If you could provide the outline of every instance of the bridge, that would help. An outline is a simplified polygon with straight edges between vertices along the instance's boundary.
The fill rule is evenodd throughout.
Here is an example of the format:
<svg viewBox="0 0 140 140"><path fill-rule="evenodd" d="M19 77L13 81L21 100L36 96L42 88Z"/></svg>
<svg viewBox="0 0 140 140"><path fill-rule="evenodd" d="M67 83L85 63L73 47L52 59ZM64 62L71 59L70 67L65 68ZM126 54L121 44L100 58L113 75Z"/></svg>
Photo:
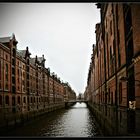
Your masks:
<svg viewBox="0 0 140 140"><path fill-rule="evenodd" d="M83 102L87 103L87 100L70 100L65 102L73 103L74 101L74 103L79 102Z"/></svg>
<svg viewBox="0 0 140 140"><path fill-rule="evenodd" d="M87 104L88 101L86 100L68 100L70 101L65 101L65 106L66 108L71 106L77 103L77 102L82 103L83 102Z"/></svg>

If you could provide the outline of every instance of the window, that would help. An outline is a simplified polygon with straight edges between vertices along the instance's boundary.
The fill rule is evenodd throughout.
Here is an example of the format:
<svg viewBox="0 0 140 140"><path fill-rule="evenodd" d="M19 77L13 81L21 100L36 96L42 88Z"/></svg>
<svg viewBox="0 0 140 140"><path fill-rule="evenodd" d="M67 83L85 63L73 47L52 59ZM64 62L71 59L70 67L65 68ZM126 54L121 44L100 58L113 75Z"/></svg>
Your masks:
<svg viewBox="0 0 140 140"><path fill-rule="evenodd" d="M15 68L12 67L12 74L15 75Z"/></svg>
<svg viewBox="0 0 140 140"><path fill-rule="evenodd" d="M132 26L132 19L131 10L130 6L129 6L125 4L124 6L126 10L125 13L125 26L126 36L128 36Z"/></svg>
<svg viewBox="0 0 140 140"><path fill-rule="evenodd" d="M31 96L31 98L31 104L33 101Z"/></svg>
<svg viewBox="0 0 140 140"><path fill-rule="evenodd" d="M112 19L110 22L110 33L112 36Z"/></svg>
<svg viewBox="0 0 140 140"><path fill-rule="evenodd" d="M12 93L15 93L15 86L12 86Z"/></svg>
<svg viewBox="0 0 140 140"><path fill-rule="evenodd" d="M2 96L0 94L0 105L2 105Z"/></svg>
<svg viewBox="0 0 140 140"><path fill-rule="evenodd" d="M15 97L13 95L12 100L12 106L15 106Z"/></svg>
<svg viewBox="0 0 140 140"><path fill-rule="evenodd" d="M0 59L0 81L2 79L1 74L2 76L1 72L2 68L1 61Z"/></svg>
<svg viewBox="0 0 140 140"><path fill-rule="evenodd" d="M110 103L110 89L109 87L108 98L108 103Z"/></svg>
<svg viewBox="0 0 140 140"><path fill-rule="evenodd" d="M120 36L119 29L117 29L118 42L118 48L117 46L118 50L118 65L120 68L121 64L121 60L120 47Z"/></svg>
<svg viewBox="0 0 140 140"><path fill-rule="evenodd" d="M12 112L15 113L16 112L15 103L15 96L13 96L12 99L12 104L13 108L12 106Z"/></svg>
<svg viewBox="0 0 140 140"><path fill-rule="evenodd" d="M5 84L5 89L8 90L8 83Z"/></svg>
<svg viewBox="0 0 140 140"><path fill-rule="evenodd" d="M131 36L131 38L128 42L127 50L126 54L127 52L127 63L130 64L133 62L131 61L133 57L133 51L134 53L133 44L133 38Z"/></svg>
<svg viewBox="0 0 140 140"><path fill-rule="evenodd" d="M26 97L24 97L23 100L24 103L26 103Z"/></svg>
<svg viewBox="0 0 140 140"><path fill-rule="evenodd" d="M131 67L128 71L128 99L133 101L134 99L135 101L135 82L134 71L134 67Z"/></svg>
<svg viewBox="0 0 140 140"><path fill-rule="evenodd" d="M15 57L16 53L15 48L13 48L13 57Z"/></svg>
<svg viewBox="0 0 140 140"><path fill-rule="evenodd" d="M105 102L104 99L105 101L104 96L104 92L102 93L103 97L103 103L105 103Z"/></svg>
<svg viewBox="0 0 140 140"><path fill-rule="evenodd" d="M8 60L8 56L6 55L5 54L6 60Z"/></svg>
<svg viewBox="0 0 140 140"><path fill-rule="evenodd" d="M111 92L111 104L113 104L113 92Z"/></svg>
<svg viewBox="0 0 140 140"><path fill-rule="evenodd" d="M29 66L26 67L26 68L29 73Z"/></svg>
<svg viewBox="0 0 140 140"><path fill-rule="evenodd" d="M1 72L2 68L1 59L0 62L0 90L2 87L1 83L2 77L2 73Z"/></svg>
<svg viewBox="0 0 140 140"><path fill-rule="evenodd" d="M15 77L12 77L12 83L15 84Z"/></svg>
<svg viewBox="0 0 140 140"><path fill-rule="evenodd" d="M119 103L123 102L122 101L122 83L120 81L119 86Z"/></svg>
<svg viewBox="0 0 140 140"><path fill-rule="evenodd" d="M12 65L15 65L15 61L16 60L12 59Z"/></svg>
<svg viewBox="0 0 140 140"><path fill-rule="evenodd" d="M28 103L30 103L29 96L27 99Z"/></svg>
<svg viewBox="0 0 140 140"><path fill-rule="evenodd" d="M120 110L120 124L122 121L122 114Z"/></svg>
<svg viewBox="0 0 140 140"><path fill-rule="evenodd" d="M28 80L29 78L29 74L28 72L26 77L27 77Z"/></svg>
<svg viewBox="0 0 140 140"><path fill-rule="evenodd" d="M6 81L8 81L8 64L6 64L5 67L5 73Z"/></svg>
<svg viewBox="0 0 140 140"><path fill-rule="evenodd" d="M22 80L22 85L25 86L25 80Z"/></svg>
<svg viewBox="0 0 140 140"><path fill-rule="evenodd" d="M23 77L25 80L25 72L23 72Z"/></svg>
<svg viewBox="0 0 140 140"><path fill-rule="evenodd" d="M5 102L8 106L9 104L9 96L6 96L6 102Z"/></svg>
<svg viewBox="0 0 140 140"><path fill-rule="evenodd" d="M114 62L113 58L112 49L110 45L110 64L111 68L110 72L111 70L111 76L114 72L114 64L113 60Z"/></svg>
<svg viewBox="0 0 140 140"><path fill-rule="evenodd" d="M18 77L18 84L20 81L20 70L18 68L18 74L17 79Z"/></svg>
<svg viewBox="0 0 140 140"><path fill-rule="evenodd" d="M110 45L110 63L112 63L112 49Z"/></svg>
<svg viewBox="0 0 140 140"><path fill-rule="evenodd" d="M18 96L18 104L20 104L20 96Z"/></svg>

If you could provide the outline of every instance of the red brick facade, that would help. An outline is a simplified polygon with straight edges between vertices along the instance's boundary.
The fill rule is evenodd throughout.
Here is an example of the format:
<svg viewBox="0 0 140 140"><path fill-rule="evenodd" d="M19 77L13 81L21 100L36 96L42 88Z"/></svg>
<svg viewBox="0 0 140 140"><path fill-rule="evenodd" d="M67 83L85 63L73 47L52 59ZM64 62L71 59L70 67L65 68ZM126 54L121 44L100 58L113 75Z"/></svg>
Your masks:
<svg viewBox="0 0 140 140"><path fill-rule="evenodd" d="M71 94L73 97L73 99L76 99L76 95L75 93L68 85L64 87L65 84L62 82L60 80L54 73L50 73L50 72L49 68L45 68L45 60L44 55L41 57L30 58L31 53L29 51L28 47L24 50L18 50L16 44L18 43L14 35L12 37L8 37L0 38L0 110L1 116L0 114L0 119L1 125L5 118L8 120L12 119L13 114L14 115L18 115L31 113L36 112L57 106L64 104L65 97L64 94L69 95L67 94ZM68 93L64 93L64 88L69 89L72 91ZM71 100L72 98L68 98L68 100Z"/></svg>
<svg viewBox="0 0 140 140"><path fill-rule="evenodd" d="M88 100L90 105L94 110L100 123L106 134L115 135L129 135L134 134L138 135L140 131L140 126L139 128L140 120L139 110L140 108L140 61L140 27L139 29L140 21L140 4L125 4L115 3L101 4L97 4L101 11L101 23L96 24L96 45L93 45L93 52L89 69L87 85L85 92L85 96ZM136 101L135 108L131 109L130 104L130 100L131 102ZM122 80L122 77L124 77L126 80Z"/></svg>

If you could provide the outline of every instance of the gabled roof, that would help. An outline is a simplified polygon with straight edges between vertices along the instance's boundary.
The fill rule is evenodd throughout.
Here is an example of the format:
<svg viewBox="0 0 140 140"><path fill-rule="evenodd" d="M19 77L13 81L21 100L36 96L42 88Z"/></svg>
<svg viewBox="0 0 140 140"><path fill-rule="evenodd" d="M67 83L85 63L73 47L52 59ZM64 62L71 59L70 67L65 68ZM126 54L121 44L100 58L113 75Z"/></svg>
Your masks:
<svg viewBox="0 0 140 140"><path fill-rule="evenodd" d="M24 58L26 53L26 50L17 50L18 54Z"/></svg>
<svg viewBox="0 0 140 140"><path fill-rule="evenodd" d="M0 40L1 43L5 44L6 43L10 43L8 42L13 41L13 45L15 45L15 47L18 42L15 37L14 33L13 32L12 36L5 37L1 37Z"/></svg>
<svg viewBox="0 0 140 140"><path fill-rule="evenodd" d="M37 60L40 62L38 63L42 63L43 59L43 57L37 57Z"/></svg>
<svg viewBox="0 0 140 140"><path fill-rule="evenodd" d="M0 42L0 46L1 46L6 49L10 49L8 47Z"/></svg>
<svg viewBox="0 0 140 140"><path fill-rule="evenodd" d="M37 58L31 58L30 61L34 66L35 63L35 59Z"/></svg>

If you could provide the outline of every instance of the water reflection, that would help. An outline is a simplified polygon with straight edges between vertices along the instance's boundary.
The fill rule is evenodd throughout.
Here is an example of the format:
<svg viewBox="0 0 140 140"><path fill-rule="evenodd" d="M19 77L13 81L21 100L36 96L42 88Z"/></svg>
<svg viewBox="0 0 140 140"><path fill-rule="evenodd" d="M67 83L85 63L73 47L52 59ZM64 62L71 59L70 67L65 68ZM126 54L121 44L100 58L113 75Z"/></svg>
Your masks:
<svg viewBox="0 0 140 140"><path fill-rule="evenodd" d="M7 135L14 136L36 136L55 137L91 137L100 135L96 127L95 122L94 116L93 116L87 107L88 106L84 103L80 103L78 102L70 108L68 109L63 109L52 112L42 117L37 120L31 122L27 124L26 125L14 130L7 133Z"/></svg>

